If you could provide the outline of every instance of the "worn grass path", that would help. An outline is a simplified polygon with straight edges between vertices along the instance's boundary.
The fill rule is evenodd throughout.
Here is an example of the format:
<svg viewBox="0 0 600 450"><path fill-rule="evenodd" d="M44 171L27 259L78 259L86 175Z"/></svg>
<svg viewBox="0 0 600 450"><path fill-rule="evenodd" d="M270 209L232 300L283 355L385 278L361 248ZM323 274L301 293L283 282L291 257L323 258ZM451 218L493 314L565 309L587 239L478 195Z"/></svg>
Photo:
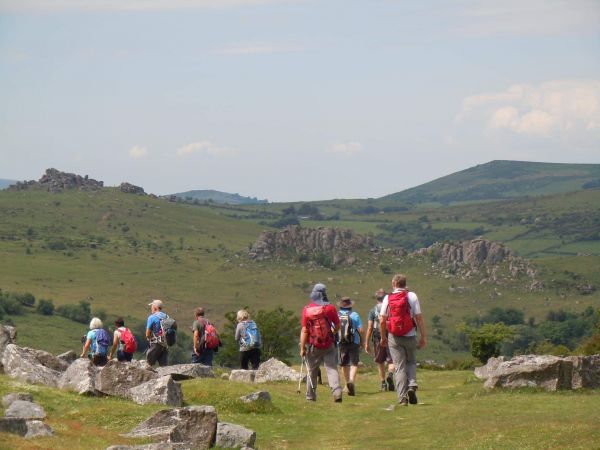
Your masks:
<svg viewBox="0 0 600 450"><path fill-rule="evenodd" d="M333 403L327 386L318 386L318 402L306 402L303 394L297 395L295 383L275 383L260 385L234 383L219 379L189 381L182 383L187 404L209 404L215 406L220 420L244 425L257 431L257 449L381 449L404 448L503 449L581 449L600 448L600 391L562 392L554 393L532 390L486 392L470 372L458 371L435 372L420 370L418 375L421 386L419 392L419 405L385 410L395 403L395 393L379 393L377 376L373 372L360 374L355 398L345 396L342 404ZM121 399L89 398L58 390L22 384L0 375L0 395L16 391L32 391L35 400L42 404L48 413L48 423L57 431L55 437L27 441L19 437L0 433L0 449L104 449L114 443L142 443L119 437L162 406L139 406ZM269 390L273 399L272 404L247 405L240 402L237 397L261 389Z"/></svg>

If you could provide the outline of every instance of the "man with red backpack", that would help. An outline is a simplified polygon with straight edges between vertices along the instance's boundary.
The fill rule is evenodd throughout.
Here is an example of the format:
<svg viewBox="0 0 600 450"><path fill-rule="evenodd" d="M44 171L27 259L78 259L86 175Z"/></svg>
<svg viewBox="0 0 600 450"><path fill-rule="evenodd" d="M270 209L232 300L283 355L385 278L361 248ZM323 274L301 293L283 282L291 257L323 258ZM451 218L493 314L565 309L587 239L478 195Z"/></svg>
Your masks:
<svg viewBox="0 0 600 450"><path fill-rule="evenodd" d="M205 313L203 307L198 307L195 311L195 315L196 319L193 323L192 327L193 333L193 340L192 363L199 363L208 366L212 366L214 353L217 352L220 342L217 331L213 324L204 318Z"/></svg>
<svg viewBox="0 0 600 450"><path fill-rule="evenodd" d="M398 397L398 402L402 405L417 404L416 390L418 386L416 379L416 349L426 347L426 337L424 321L417 295L406 288L406 275L398 274L392 278L392 285L393 291L384 298L381 310L380 320L381 336L381 347L388 346L395 367L394 380ZM419 331L420 338L418 344L416 338L416 328Z"/></svg>
<svg viewBox="0 0 600 450"><path fill-rule="evenodd" d="M325 285L317 282L310 295L310 303L304 307L302 315L302 329L300 337L300 355L307 366L307 383L306 398L310 401L316 401L317 373L322 362L326 369L328 382L335 402L342 402L342 390L340 386L336 357L336 351L334 335L340 328L340 320L336 308L328 302Z"/></svg>
<svg viewBox="0 0 600 450"><path fill-rule="evenodd" d="M116 328L113 337L113 344L108 357L109 360L113 358L116 351L117 360L121 362L126 361L131 361L134 353L137 349L137 343L135 337L129 328L125 327L124 320L121 316L114 321L114 323Z"/></svg>

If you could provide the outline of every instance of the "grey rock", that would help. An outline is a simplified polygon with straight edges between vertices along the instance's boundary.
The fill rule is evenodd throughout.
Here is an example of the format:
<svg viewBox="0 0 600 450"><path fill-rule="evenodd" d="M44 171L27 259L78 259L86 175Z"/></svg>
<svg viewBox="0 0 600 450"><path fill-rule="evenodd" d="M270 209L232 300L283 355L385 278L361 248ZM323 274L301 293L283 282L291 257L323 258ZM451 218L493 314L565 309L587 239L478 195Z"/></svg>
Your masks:
<svg viewBox="0 0 600 450"><path fill-rule="evenodd" d="M33 397L31 394L27 393L9 393L2 398L2 404L4 408L8 408L14 401L19 400L27 401L31 402L33 401Z"/></svg>
<svg viewBox="0 0 600 450"><path fill-rule="evenodd" d="M195 378L214 378L215 376L212 367L199 364L189 363L191 364L182 364L159 367L156 370L159 377L167 375L172 375L173 379L178 381Z"/></svg>
<svg viewBox="0 0 600 450"><path fill-rule="evenodd" d="M260 400L261 401L271 402L271 397L269 392L265 391L259 391L240 397L241 398L239 399L246 403L250 403L255 402Z"/></svg>
<svg viewBox="0 0 600 450"><path fill-rule="evenodd" d="M548 355L521 355L499 364L495 371L491 373L489 377L484 384L484 388L489 388L502 387L506 388L537 387L550 391L555 391L559 389L570 389L573 371L573 361L564 361L564 358Z"/></svg>
<svg viewBox="0 0 600 450"><path fill-rule="evenodd" d="M255 379L255 370L246 370L240 369L238 370L232 370L229 379L230 381L250 383L253 383Z"/></svg>
<svg viewBox="0 0 600 450"><path fill-rule="evenodd" d="M66 361L48 352L42 350L34 349L29 349L35 356L38 361L44 366L57 371L62 372L66 371L70 364Z"/></svg>
<svg viewBox="0 0 600 450"><path fill-rule="evenodd" d="M70 365L71 364L76 360L78 359L78 355L73 351L71 350L56 356L58 357L57 358L65 362Z"/></svg>
<svg viewBox="0 0 600 450"><path fill-rule="evenodd" d="M221 379L228 380L230 379L230 373L225 372L221 374Z"/></svg>
<svg viewBox="0 0 600 450"><path fill-rule="evenodd" d="M575 356L565 357L564 359L573 363L573 376L571 382L572 389L587 388L600 388L600 355L593 355L589 356Z"/></svg>
<svg viewBox="0 0 600 450"><path fill-rule="evenodd" d="M258 383L280 381L298 381L300 378L300 373L275 358L271 358L260 365L256 372L255 381Z"/></svg>
<svg viewBox="0 0 600 450"><path fill-rule="evenodd" d="M243 447L251 447L255 444L256 436L256 432L239 425L228 423L219 422L217 426L216 446L223 448L239 449Z"/></svg>
<svg viewBox="0 0 600 450"><path fill-rule="evenodd" d="M23 182L18 182L7 189L12 190L30 190L28 189L44 190L50 192L60 192L66 189L77 189L87 191L95 191L103 188L103 182L89 178L87 175L83 177L75 174L62 172L56 169L51 168L46 170L45 174L37 182L32 180Z"/></svg>
<svg viewBox="0 0 600 450"><path fill-rule="evenodd" d="M5 348L9 344L14 344L16 341L17 331L15 327L5 325L1 325L0 328L0 374L3 370L3 365L2 361Z"/></svg>
<svg viewBox="0 0 600 450"><path fill-rule="evenodd" d="M96 388L96 380L99 369L98 367L94 366L88 358L79 358L72 363L69 367L62 375L58 383L59 388L71 390L83 395L97 395L101 393Z"/></svg>
<svg viewBox="0 0 600 450"><path fill-rule="evenodd" d="M4 432L24 436L27 434L28 429L27 424L27 420L24 419L0 417L0 432Z"/></svg>
<svg viewBox="0 0 600 450"><path fill-rule="evenodd" d="M123 445L116 445L108 447L106 450L195 450L190 445L181 443L156 443L150 444L131 446Z"/></svg>
<svg viewBox="0 0 600 450"><path fill-rule="evenodd" d="M7 375L13 378L19 379L21 381L36 384L40 384L52 387L56 387L61 374L61 372L45 366L38 358L39 352L33 349L19 347L14 344L8 344L5 349L2 361L4 366L4 370Z"/></svg>
<svg viewBox="0 0 600 450"><path fill-rule="evenodd" d="M146 438L158 442L189 444L193 449L207 449L214 445L217 427L217 416L215 408L211 406L188 406L190 407L161 410L140 424L124 437L137 438Z"/></svg>
<svg viewBox="0 0 600 450"><path fill-rule="evenodd" d="M125 193L139 195L146 195L146 194L143 188L129 183L127 182L123 182L119 187L120 191Z"/></svg>
<svg viewBox="0 0 600 450"><path fill-rule="evenodd" d="M46 418L46 414L42 406L34 402L21 400L14 400L11 404L5 411L5 417L9 417L30 420L34 419L38 420L42 420Z"/></svg>
<svg viewBox="0 0 600 450"><path fill-rule="evenodd" d="M155 372L140 368L138 365L114 360L110 360L105 366L100 369L95 381L96 389L101 392L107 395L126 397L131 399L131 389L137 386L141 385L159 377Z"/></svg>
<svg viewBox="0 0 600 450"><path fill-rule="evenodd" d="M183 395L180 383L175 382L170 374L157 379L154 379L130 389L129 394L132 400L138 404L142 405L152 403L163 404L173 406L181 406L183 403Z"/></svg>
<svg viewBox="0 0 600 450"><path fill-rule="evenodd" d="M39 437L53 436L54 433L51 427L39 420L27 420L27 431L24 437L28 439Z"/></svg>
<svg viewBox="0 0 600 450"><path fill-rule="evenodd" d="M488 359L487 363L483 366L475 368L474 373L477 378L487 380L491 375L505 359L503 356L501 356L497 358L492 357Z"/></svg>

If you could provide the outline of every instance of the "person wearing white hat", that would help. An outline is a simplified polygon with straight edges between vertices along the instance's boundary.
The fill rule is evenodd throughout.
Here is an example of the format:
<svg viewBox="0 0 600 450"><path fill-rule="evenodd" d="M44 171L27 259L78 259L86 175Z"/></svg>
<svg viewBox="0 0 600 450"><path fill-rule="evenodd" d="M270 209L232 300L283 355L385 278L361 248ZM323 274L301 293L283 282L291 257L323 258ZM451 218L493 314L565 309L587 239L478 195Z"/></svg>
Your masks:
<svg viewBox="0 0 600 450"><path fill-rule="evenodd" d="M160 323L161 319L168 317L162 310L163 306L163 302L157 298L147 305L151 307L151 314L148 316L146 328L146 337L150 345L147 351L146 356L147 368L152 369L152 367L157 361L160 367L168 365L168 348L165 341Z"/></svg>

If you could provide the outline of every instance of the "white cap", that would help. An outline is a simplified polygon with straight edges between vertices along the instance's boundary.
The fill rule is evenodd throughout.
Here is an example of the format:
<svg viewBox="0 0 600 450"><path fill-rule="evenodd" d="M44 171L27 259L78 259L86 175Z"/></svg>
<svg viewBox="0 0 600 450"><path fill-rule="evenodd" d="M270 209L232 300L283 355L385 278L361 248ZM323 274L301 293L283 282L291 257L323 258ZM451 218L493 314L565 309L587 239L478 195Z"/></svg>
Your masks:
<svg viewBox="0 0 600 450"><path fill-rule="evenodd" d="M151 303L148 304L148 306L155 306L159 308L160 309L162 309L163 304L162 300L158 299L153 299Z"/></svg>

